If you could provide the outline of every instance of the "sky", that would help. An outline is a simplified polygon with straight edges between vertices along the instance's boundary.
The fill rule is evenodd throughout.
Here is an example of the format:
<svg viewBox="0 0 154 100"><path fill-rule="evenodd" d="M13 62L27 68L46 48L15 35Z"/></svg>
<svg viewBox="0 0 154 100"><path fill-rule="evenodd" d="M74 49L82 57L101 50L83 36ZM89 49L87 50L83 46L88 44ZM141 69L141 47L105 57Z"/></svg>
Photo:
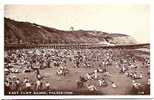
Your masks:
<svg viewBox="0 0 154 100"><path fill-rule="evenodd" d="M69 30L71 26L73 26L75 30L83 29L84 30L95 30L112 33L121 33L129 35L136 39L138 42L145 43L150 42L150 9L149 5L143 4L93 4L95 5L90 4L86 4L70 5L66 4L64 5L5 5L4 14L5 17L13 19L19 21L26 21L43 25L63 30Z"/></svg>

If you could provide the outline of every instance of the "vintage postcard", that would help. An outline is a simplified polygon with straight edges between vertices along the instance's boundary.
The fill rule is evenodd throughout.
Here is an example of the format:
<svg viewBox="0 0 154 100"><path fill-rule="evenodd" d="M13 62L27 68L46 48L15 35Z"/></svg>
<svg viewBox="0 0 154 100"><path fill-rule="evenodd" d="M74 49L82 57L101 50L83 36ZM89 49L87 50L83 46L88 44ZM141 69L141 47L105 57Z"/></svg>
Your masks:
<svg viewBox="0 0 154 100"><path fill-rule="evenodd" d="M5 95L50 95L48 96L57 95L98 95L102 96L107 95L150 95L150 79L151 81L150 72L150 41L149 36L150 32L149 27L149 15L150 17L149 5L145 4L79 4L77 5L73 4L53 5L35 5L9 4L4 6L4 79L4 89Z"/></svg>

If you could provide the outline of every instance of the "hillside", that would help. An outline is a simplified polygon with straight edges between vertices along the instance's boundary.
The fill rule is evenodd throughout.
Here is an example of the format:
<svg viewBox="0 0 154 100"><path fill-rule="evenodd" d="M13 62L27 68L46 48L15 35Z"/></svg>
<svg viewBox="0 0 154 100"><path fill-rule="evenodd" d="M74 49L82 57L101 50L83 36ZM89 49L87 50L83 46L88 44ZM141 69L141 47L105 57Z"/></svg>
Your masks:
<svg viewBox="0 0 154 100"><path fill-rule="evenodd" d="M81 43L85 44L94 43L107 45L116 44L135 44L137 43L135 39L134 39L130 36L124 34L114 33L109 33L98 31L80 30L71 31L67 31L59 30L54 28L50 28L46 26L39 25L34 23L26 22L22 22L16 21L5 17L4 22L5 26L4 24L5 31L4 29L5 35L5 44L22 43L27 44L25 43L29 44L33 43L34 44L44 44L61 43L61 44L65 43L69 44L70 43Z"/></svg>

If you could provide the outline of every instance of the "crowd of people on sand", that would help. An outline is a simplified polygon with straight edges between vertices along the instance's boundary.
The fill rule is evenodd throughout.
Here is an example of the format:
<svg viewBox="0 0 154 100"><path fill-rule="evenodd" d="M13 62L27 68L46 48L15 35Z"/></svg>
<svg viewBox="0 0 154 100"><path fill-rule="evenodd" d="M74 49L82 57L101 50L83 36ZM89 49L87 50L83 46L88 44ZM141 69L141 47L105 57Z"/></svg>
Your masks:
<svg viewBox="0 0 154 100"><path fill-rule="evenodd" d="M142 72L139 72L136 70L139 66L136 65L137 60L135 57L128 54L121 49L51 49L53 48L49 49L34 48L32 49L17 49L9 50L5 51L5 56L4 60L5 68L5 90L12 91L33 91L52 90L51 86L46 77L40 74L40 70L47 68L56 68L57 71L55 73L60 77L62 76L67 77L66 75L70 72L69 68L71 63L71 67L76 68L94 68L95 70L87 73L84 75L80 75L79 79L76 81L78 89L87 87L86 88L90 91L97 91L98 86L99 87L103 87L111 85L113 88L117 88L119 86L108 77L112 77L112 73L111 73L107 70L110 65L114 65L116 67L115 68L119 69L119 73L123 74L130 78L132 81L132 87L141 91L136 91L140 94L144 94L144 90L143 92L141 88L145 85L139 83L135 80L142 79L143 75ZM35 81L28 78L29 77L25 77L22 80L16 77L16 73L28 73L31 72L35 72L36 77ZM149 68L150 64L149 58L143 58L142 65L140 65L143 67ZM90 81L95 81L99 84L98 85L92 84L88 84L89 82ZM150 78L147 84L150 85ZM146 74L150 74L150 72Z"/></svg>

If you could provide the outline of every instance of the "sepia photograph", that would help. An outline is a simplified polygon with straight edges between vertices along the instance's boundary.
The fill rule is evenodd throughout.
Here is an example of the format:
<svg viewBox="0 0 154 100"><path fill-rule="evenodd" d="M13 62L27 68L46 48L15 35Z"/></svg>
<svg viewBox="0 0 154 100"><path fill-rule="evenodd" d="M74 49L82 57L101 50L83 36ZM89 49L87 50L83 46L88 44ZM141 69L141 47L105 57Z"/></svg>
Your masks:
<svg viewBox="0 0 154 100"><path fill-rule="evenodd" d="M34 5L12 4L8 4L4 6L4 95L53 95L98 95L102 96L107 95L138 95L151 95L150 88L150 35L150 8L148 4L78 4L46 5Z"/></svg>

